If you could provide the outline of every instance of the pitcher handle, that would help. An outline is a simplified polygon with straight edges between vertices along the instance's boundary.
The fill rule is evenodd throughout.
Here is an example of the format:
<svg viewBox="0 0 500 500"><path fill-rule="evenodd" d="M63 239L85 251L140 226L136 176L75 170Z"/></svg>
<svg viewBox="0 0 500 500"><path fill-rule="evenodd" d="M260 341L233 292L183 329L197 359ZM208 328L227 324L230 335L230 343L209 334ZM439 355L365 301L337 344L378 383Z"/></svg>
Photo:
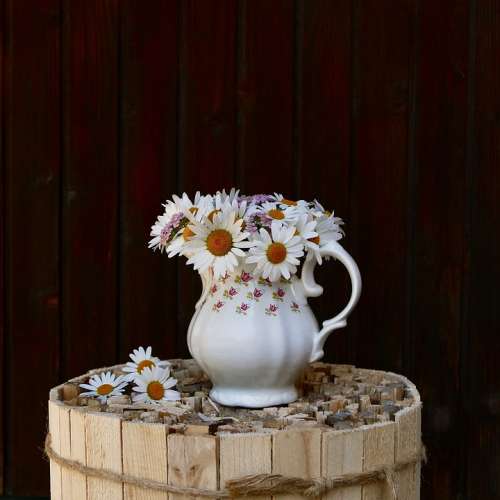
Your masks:
<svg viewBox="0 0 500 500"><path fill-rule="evenodd" d="M339 260L346 268L349 274L351 282L351 295L349 301L342 311L332 318L323 322L322 328L319 332L315 333L312 352L310 358L310 363L322 358L324 354L323 347L328 335L334 330L345 327L347 323L347 318L357 303L361 294L362 282L358 266L351 256L340 244L335 241L331 241L319 249L321 256L331 256ZM320 296L323 292L323 288L315 282L314 275L314 271L316 264L316 259L311 251L307 256L302 268L301 279L305 296L308 297L315 297Z"/></svg>

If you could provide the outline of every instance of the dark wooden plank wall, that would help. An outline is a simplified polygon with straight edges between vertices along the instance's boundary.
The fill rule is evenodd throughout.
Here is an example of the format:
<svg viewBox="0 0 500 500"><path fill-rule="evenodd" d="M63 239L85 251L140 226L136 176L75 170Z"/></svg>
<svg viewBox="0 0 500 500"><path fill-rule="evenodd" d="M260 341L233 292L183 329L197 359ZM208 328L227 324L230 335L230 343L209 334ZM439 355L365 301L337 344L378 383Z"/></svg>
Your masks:
<svg viewBox="0 0 500 500"><path fill-rule="evenodd" d="M148 232L164 198L175 192L211 191L236 184L247 192L282 191L293 197L319 198L347 220L345 244L360 264L364 280L363 297L347 328L327 341L327 359L405 373L418 384L425 402L424 437L431 458L424 470L422 499L500 499L500 386L498 373L500 317L498 312L500 189L500 6L496 0L275 0L203 0L2 0L0 12L0 183L0 353L2 362L0 392L0 492L21 495L47 495L48 469L40 453L45 427L45 400L50 386L93 367L124 360L131 347L150 343L162 357L186 356L185 333L199 289L198 278L181 263L146 250ZM333 265L323 268L319 280L329 290L313 304L323 320L349 291L345 273Z"/></svg>

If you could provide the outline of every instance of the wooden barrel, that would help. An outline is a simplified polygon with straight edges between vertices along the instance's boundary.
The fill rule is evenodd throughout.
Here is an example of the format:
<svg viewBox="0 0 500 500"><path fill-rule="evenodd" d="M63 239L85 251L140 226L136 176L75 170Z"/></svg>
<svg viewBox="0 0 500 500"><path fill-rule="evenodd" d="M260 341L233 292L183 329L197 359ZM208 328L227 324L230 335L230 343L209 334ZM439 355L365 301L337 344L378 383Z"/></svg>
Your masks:
<svg viewBox="0 0 500 500"><path fill-rule="evenodd" d="M223 407L208 399L210 382L193 360L170 360L183 397L181 401L160 406L131 404L128 395L111 398L104 406L94 399L80 397L78 384L106 369L95 370L55 388L50 391L48 455L51 459L51 496L52 500L135 499L167 499L188 498L183 494L154 490L135 483L139 480L153 480L156 484L224 491L229 480L252 474L280 474L286 477L310 479L354 477L373 471L381 471L378 479L367 484L357 483L324 492L323 498L349 500L420 499L420 461L414 458L421 451L421 402L417 389L409 380L397 374L356 368L348 365L312 363L298 384L302 395L298 401L285 406L254 410ZM109 471L116 474L112 478L95 475L95 471ZM279 497L298 498L305 495L288 493ZM117 374L121 373L121 365L109 368Z"/></svg>

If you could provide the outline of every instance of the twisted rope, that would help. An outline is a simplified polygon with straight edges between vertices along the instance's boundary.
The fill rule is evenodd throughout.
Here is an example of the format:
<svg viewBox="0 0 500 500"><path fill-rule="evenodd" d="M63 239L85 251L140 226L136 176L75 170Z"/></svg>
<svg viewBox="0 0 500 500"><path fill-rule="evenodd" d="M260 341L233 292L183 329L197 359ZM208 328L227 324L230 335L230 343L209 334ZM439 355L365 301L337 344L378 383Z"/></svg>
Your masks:
<svg viewBox="0 0 500 500"><path fill-rule="evenodd" d="M304 479L293 477L288 477L278 474L254 474L227 481L224 489L216 490L178 486L103 469L99 469L86 466L75 460L65 458L55 452L51 445L51 435L47 434L45 444L45 454L52 461L62 467L88 476L120 483L124 483L148 490L212 498L229 498L243 496L273 495L287 493L297 494L307 497L318 497L328 491L349 486L360 486L375 482L384 482L388 485L393 500L398 499L395 477L397 472L411 465L427 460L425 448L423 444L420 449L405 459L390 466L383 467L370 471L346 474L332 478Z"/></svg>

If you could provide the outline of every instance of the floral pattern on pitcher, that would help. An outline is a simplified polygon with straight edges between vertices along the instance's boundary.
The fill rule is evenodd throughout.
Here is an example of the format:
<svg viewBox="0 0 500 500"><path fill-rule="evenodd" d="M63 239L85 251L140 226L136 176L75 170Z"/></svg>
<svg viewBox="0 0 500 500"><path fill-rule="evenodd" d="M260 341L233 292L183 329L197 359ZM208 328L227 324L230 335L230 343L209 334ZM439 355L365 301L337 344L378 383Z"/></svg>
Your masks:
<svg viewBox="0 0 500 500"><path fill-rule="evenodd" d="M293 280L280 279L279 286L260 276L254 276L252 272L242 270L232 274L227 273L211 285L209 289L209 295L213 300L211 307L213 311L220 312L224 306L235 299L239 299L236 304L233 310L240 316L247 316L252 307L257 307L258 304L263 302L262 309L267 316L275 317L281 314L279 305L288 308L295 313L301 313L301 306L294 300L295 296L291 287ZM287 311L282 309L283 314Z"/></svg>

